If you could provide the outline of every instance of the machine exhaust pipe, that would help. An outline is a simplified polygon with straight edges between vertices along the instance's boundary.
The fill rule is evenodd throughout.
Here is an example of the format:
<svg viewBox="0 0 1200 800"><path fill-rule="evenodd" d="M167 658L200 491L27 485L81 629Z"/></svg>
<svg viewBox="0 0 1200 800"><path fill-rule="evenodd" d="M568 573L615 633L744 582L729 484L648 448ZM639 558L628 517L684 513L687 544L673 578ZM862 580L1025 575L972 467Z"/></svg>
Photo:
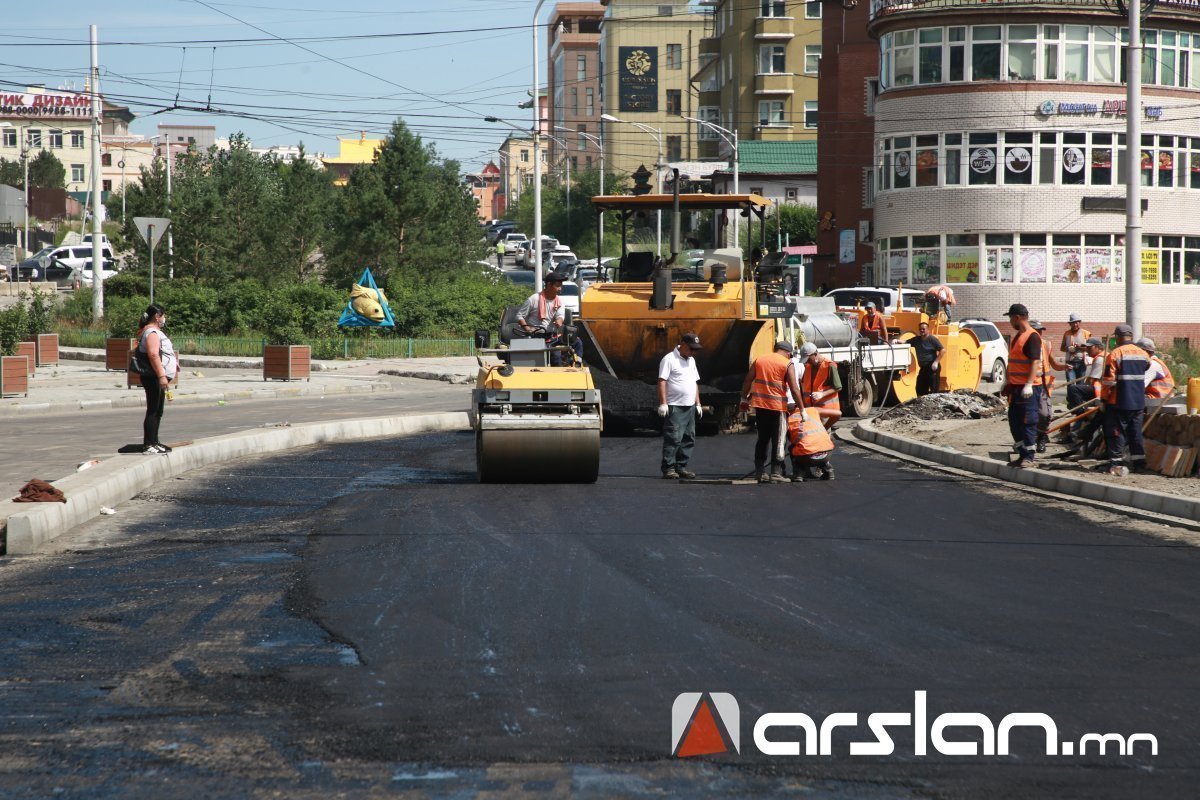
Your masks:
<svg viewBox="0 0 1200 800"><path fill-rule="evenodd" d="M671 254L667 260L659 262L654 272L651 308L661 310L673 308L673 295L671 291L671 267L674 263L680 250L680 212L679 189L679 169L673 169L673 198L670 242Z"/></svg>

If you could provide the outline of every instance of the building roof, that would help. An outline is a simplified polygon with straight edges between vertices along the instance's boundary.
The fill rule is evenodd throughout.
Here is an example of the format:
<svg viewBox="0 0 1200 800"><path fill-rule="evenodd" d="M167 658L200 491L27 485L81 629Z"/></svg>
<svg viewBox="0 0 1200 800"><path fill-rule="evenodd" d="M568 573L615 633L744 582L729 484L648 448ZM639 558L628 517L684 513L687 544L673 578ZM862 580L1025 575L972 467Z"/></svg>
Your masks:
<svg viewBox="0 0 1200 800"><path fill-rule="evenodd" d="M373 162L375 152L383 146L385 140L379 139L366 139L364 135L357 139L338 137L340 149L339 155L334 157L326 156L321 159L326 165L337 164L365 164Z"/></svg>
<svg viewBox="0 0 1200 800"><path fill-rule="evenodd" d="M812 140L804 141L755 141L739 141L739 171L743 174L815 174L817 170L817 142Z"/></svg>

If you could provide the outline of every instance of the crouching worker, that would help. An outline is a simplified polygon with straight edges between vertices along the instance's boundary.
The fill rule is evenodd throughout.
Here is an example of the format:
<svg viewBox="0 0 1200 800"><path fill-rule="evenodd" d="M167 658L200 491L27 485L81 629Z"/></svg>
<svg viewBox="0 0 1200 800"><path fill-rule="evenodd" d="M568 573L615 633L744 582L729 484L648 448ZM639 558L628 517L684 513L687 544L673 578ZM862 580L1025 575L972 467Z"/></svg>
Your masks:
<svg viewBox="0 0 1200 800"><path fill-rule="evenodd" d="M819 473L821 480L834 480L834 472L830 457L834 448L834 444L823 423L822 418L817 409L813 408L801 409L792 406L788 418L788 433L793 471L792 482L801 482L804 474Z"/></svg>

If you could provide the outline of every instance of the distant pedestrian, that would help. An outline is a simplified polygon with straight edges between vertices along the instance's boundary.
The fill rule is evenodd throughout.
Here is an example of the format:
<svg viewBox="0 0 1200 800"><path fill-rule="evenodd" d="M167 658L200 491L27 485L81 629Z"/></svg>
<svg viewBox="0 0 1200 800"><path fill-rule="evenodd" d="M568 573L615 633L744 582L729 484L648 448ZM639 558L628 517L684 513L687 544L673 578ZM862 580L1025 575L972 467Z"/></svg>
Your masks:
<svg viewBox="0 0 1200 800"><path fill-rule="evenodd" d="M776 342L772 353L756 358L742 385L742 408L754 408L757 433L754 458L758 483L769 483L773 477L784 478L784 469L781 452L786 432L786 419L789 391L798 409L804 410L805 404L797 378L795 365L790 361L794 348L790 342L783 340Z"/></svg>
<svg viewBox="0 0 1200 800"><path fill-rule="evenodd" d="M502 238L497 240L496 245L497 264L499 268L503 268L504 258L506 251L506 241Z"/></svg>
<svg viewBox="0 0 1200 800"><path fill-rule="evenodd" d="M1010 347L1007 379L1001 391L1009 400L1008 419L1011 434L1019 456L1011 465L1020 468L1032 468L1035 463L1035 453L1039 415L1039 404L1044 393L1043 380L1042 350L1043 344L1041 337L1029 324L1029 309L1022 304L1013 304L1006 313L1016 334L1013 338Z"/></svg>
<svg viewBox="0 0 1200 800"><path fill-rule="evenodd" d="M1085 373L1088 360L1086 353L1086 342L1091 337L1091 333L1082 327L1080 315L1073 312L1068 315L1068 330L1064 332L1059 350L1065 354L1067 367L1065 378L1068 383L1082 377Z"/></svg>
<svg viewBox="0 0 1200 800"><path fill-rule="evenodd" d="M143 424L143 439L142 452L146 454L158 454L170 452L171 448L159 442L159 431L169 387L173 380L177 386L179 362L172 343L163 331L167 321L164 309L159 305L151 303L143 314L139 325L137 350L146 356L151 369L150 373L139 377L146 396L146 411Z"/></svg>
<svg viewBox="0 0 1200 800"><path fill-rule="evenodd" d="M1104 422L1109 461L1109 474L1122 477L1130 473L1126 465L1125 452L1127 446L1134 471L1145 467L1145 454L1142 436L1142 425L1145 409L1145 375L1151 365L1149 355L1133 343L1133 328L1126 324L1116 326L1114 334L1119 345L1106 357L1102 383L1102 399L1104 403Z"/></svg>
<svg viewBox="0 0 1200 800"><path fill-rule="evenodd" d="M681 336L678 346L660 360L658 378L658 414L663 420L663 443L661 469L664 479L693 479L697 475L687 469L695 441L696 420L703 415L698 387L699 375L694 355L703 349L696 333L686 333Z"/></svg>
<svg viewBox="0 0 1200 800"><path fill-rule="evenodd" d="M916 387L917 396L924 396L939 391L939 381L941 369L941 364L946 352L945 348L938 338L930 333L930 328L928 322L920 322L918 328L918 335L908 342L914 351L918 367L918 373Z"/></svg>

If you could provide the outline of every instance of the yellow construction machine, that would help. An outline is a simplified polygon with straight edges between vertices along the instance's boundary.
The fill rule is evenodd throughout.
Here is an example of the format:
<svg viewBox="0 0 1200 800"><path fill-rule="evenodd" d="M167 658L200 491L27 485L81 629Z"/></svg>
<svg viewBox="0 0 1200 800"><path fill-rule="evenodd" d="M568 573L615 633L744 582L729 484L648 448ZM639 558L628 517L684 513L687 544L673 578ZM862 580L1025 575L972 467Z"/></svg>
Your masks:
<svg viewBox="0 0 1200 800"><path fill-rule="evenodd" d="M501 324L501 340L505 347L478 350L479 369L470 412L471 422L476 435L476 457L479 480L486 483L556 483L595 482L598 476L602 415L601 398L590 373L569 346L547 344L544 338L512 338L508 321L516 309L508 309ZM551 366L560 359L564 366ZM567 331L573 330L568 318Z"/></svg>

